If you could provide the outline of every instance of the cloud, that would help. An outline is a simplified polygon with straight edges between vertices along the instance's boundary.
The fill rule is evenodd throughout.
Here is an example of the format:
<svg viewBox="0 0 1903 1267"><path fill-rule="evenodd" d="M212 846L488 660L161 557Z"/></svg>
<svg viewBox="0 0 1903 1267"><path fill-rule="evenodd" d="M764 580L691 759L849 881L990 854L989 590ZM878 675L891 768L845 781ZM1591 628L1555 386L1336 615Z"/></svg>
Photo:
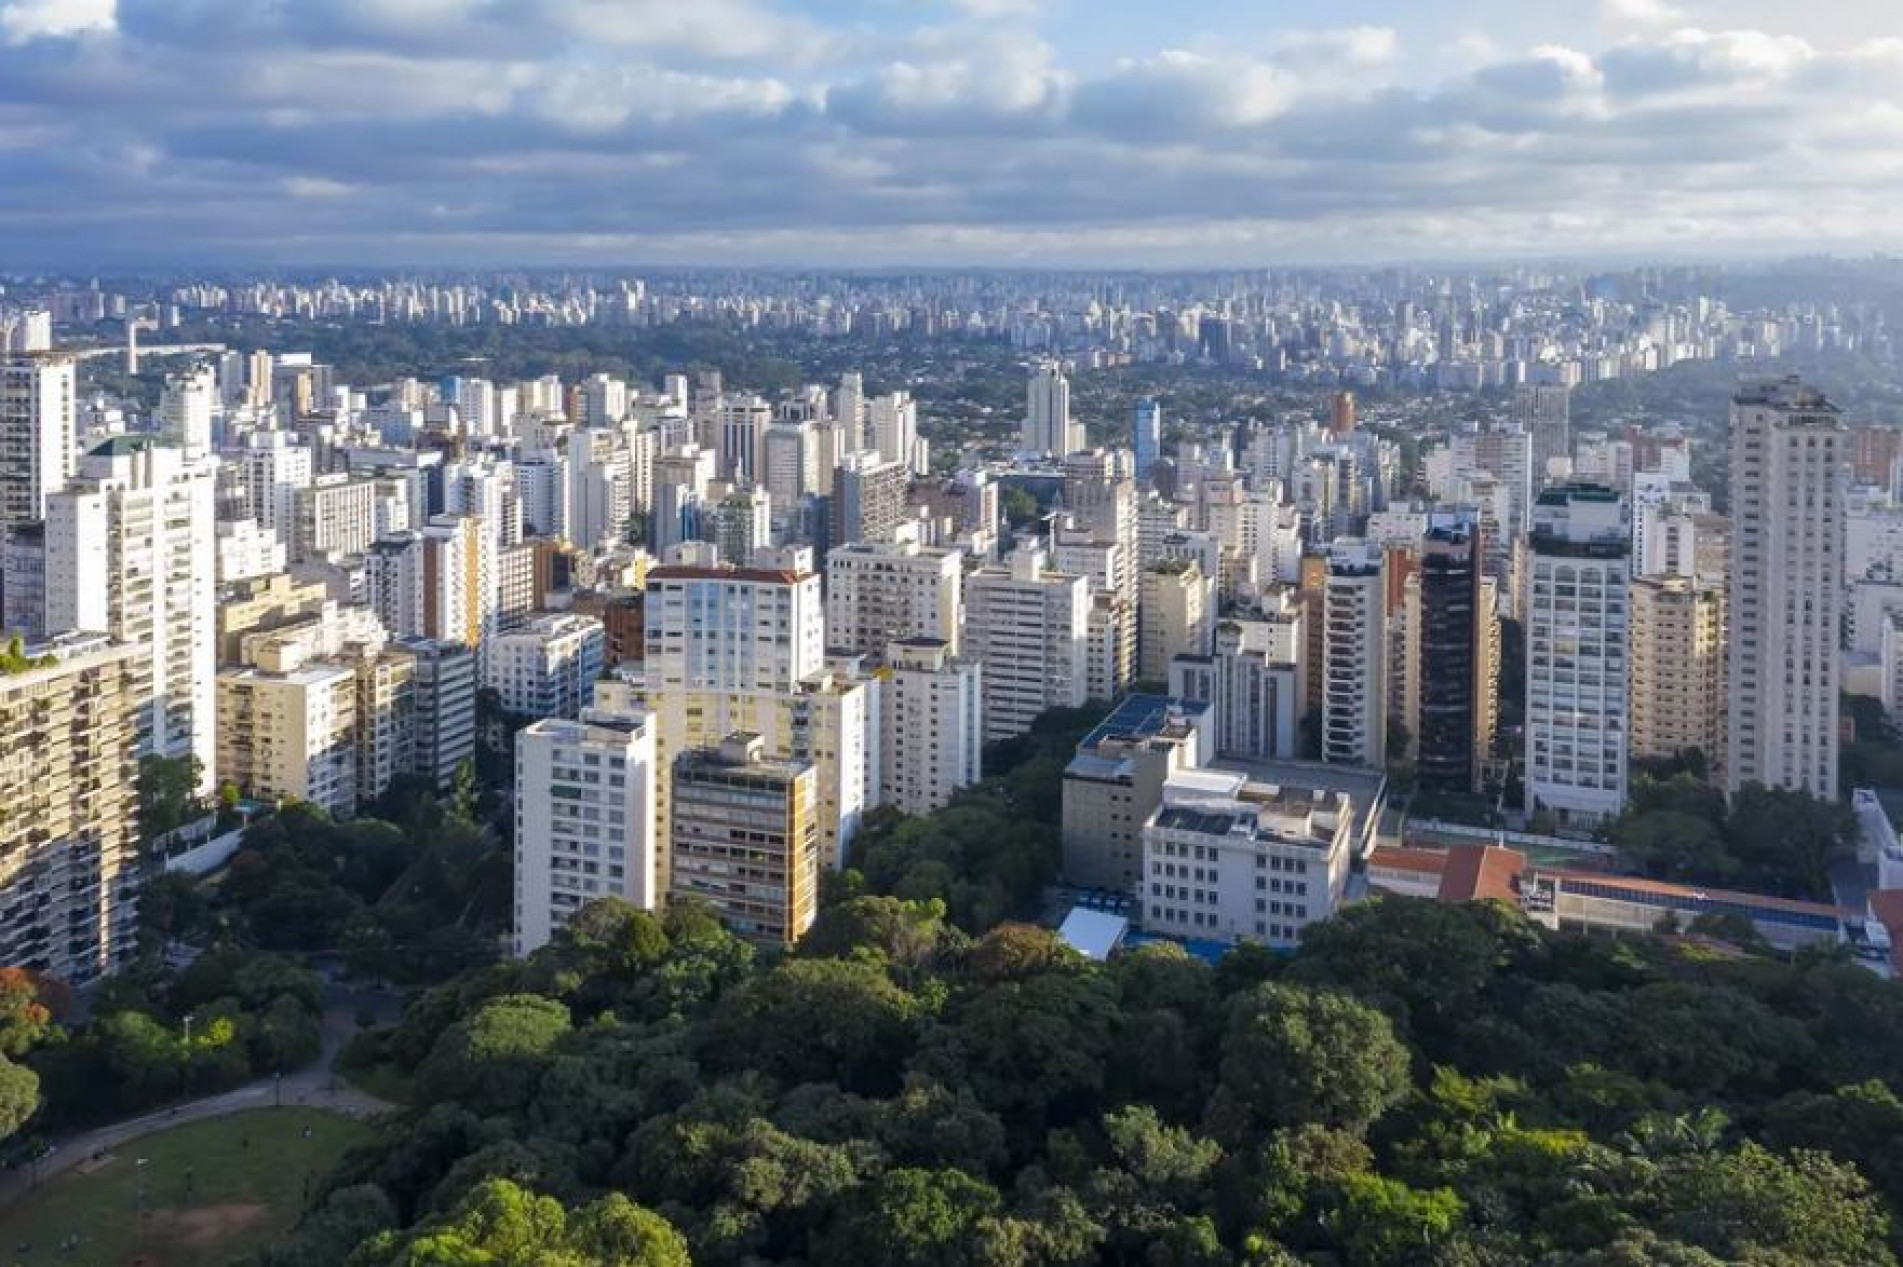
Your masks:
<svg viewBox="0 0 1903 1267"><path fill-rule="evenodd" d="M1784 30L1704 29L1657 5L1624 7L1616 43L1551 24L1551 42L1515 50L1501 36L1409 60L1397 32L1378 25L1132 48L1105 32L1088 46L1064 22L1085 8L1051 5L1031 31L1020 12L941 1L802 8L786 0L333 0L321 5L250 0L122 0L112 5L0 0L0 234L13 264L210 262L965 261L1269 262L1279 259L1767 243L1903 245L1892 210L1903 198L1903 39L1838 46Z"/></svg>
<svg viewBox="0 0 1903 1267"><path fill-rule="evenodd" d="M1602 0L1600 8L1601 23L1616 35L1649 35L1671 30L1686 23L1686 16L1682 10L1664 0Z"/></svg>
<svg viewBox="0 0 1903 1267"><path fill-rule="evenodd" d="M14 0L0 6L0 36L7 44L16 45L40 38L59 38L112 30L116 24L117 9L116 0Z"/></svg>

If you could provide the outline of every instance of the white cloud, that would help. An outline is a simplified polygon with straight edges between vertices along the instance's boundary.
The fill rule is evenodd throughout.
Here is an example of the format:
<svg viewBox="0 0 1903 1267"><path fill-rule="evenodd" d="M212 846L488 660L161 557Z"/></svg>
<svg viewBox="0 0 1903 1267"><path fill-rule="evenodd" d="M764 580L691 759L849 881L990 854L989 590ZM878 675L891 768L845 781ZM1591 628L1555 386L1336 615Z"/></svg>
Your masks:
<svg viewBox="0 0 1903 1267"><path fill-rule="evenodd" d="M349 196L354 190L350 183L326 177L294 176L282 179L280 186L287 195L297 200L317 200L336 199Z"/></svg>
<svg viewBox="0 0 1903 1267"><path fill-rule="evenodd" d="M42 37L68 37L94 32L112 31L117 25L117 0L14 0L0 7L0 33L8 44L17 45Z"/></svg>
<svg viewBox="0 0 1903 1267"><path fill-rule="evenodd" d="M1671 30L1686 23L1686 16L1682 10L1664 0L1602 0L1600 11L1602 24L1616 35L1649 35Z"/></svg>
<svg viewBox="0 0 1903 1267"><path fill-rule="evenodd" d="M1273 42L1277 63L1322 74L1344 68L1365 68L1387 65L1395 60L1399 52L1399 34L1391 27L1364 25L1330 30L1290 32Z"/></svg>

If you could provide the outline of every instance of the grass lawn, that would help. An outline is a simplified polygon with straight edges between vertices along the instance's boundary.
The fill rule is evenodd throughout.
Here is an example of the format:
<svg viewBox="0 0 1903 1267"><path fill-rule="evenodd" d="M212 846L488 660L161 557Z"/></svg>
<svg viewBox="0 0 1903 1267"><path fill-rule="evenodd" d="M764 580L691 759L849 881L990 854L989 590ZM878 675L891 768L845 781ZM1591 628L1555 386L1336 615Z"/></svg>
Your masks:
<svg viewBox="0 0 1903 1267"><path fill-rule="evenodd" d="M131 1141L96 1167L84 1162L49 1180L0 1213L0 1263L12 1267L133 1267L216 1267L281 1235L294 1224L305 1206L306 1183L314 1186L351 1146L370 1139L374 1130L361 1122L306 1108L267 1108L188 1124ZM78 1249L61 1255L61 1242L77 1233ZM146 1213L139 1213L142 1171Z"/></svg>

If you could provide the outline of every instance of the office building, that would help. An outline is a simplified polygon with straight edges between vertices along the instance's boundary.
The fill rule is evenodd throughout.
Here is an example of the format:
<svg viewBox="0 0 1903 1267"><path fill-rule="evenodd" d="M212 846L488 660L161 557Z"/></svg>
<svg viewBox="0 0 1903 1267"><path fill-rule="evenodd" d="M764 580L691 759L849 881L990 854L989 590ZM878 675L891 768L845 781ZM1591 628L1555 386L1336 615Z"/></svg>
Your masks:
<svg viewBox="0 0 1903 1267"><path fill-rule="evenodd" d="M1526 804L1529 813L1550 815L1561 825L1596 825L1617 816L1625 806L1628 753L1628 642L1629 541L1622 496L1608 488L1577 483L1547 487L1536 503L1529 547L1529 594L1527 603Z"/></svg>
<svg viewBox="0 0 1903 1267"><path fill-rule="evenodd" d="M139 650L135 690L141 702L140 753L200 762L200 795L211 792L216 753L216 552L213 465L145 435L107 440L83 458L77 478L49 499L46 529L46 620L49 631L98 631Z"/></svg>
<svg viewBox="0 0 1903 1267"><path fill-rule="evenodd" d="M1726 787L1732 793L1747 783L1805 791L1828 800L1836 800L1839 739L1838 630L1845 546L1843 498L1844 428L1839 411L1822 393L1794 378L1747 385L1733 399L1730 438L1731 545L1729 562Z"/></svg>
<svg viewBox="0 0 1903 1267"><path fill-rule="evenodd" d="M1047 570L1044 550L1029 546L1013 552L1005 565L981 568L966 579L965 654L982 665L986 741L1008 738L1028 731L1036 717L1049 708L1082 706L1088 695L1087 651L1091 595L1086 578Z"/></svg>
<svg viewBox="0 0 1903 1267"><path fill-rule="evenodd" d="M1133 448L1135 458L1135 476L1138 481L1146 481L1152 468L1161 453L1162 411L1160 404L1152 397L1143 397L1135 404Z"/></svg>
<svg viewBox="0 0 1903 1267"><path fill-rule="evenodd" d="M136 949L139 861L137 736L140 712L140 658L137 649L96 635L81 635L30 648L30 667L0 675L0 797L8 812L0 818L0 961L82 986L113 969Z"/></svg>
<svg viewBox="0 0 1903 1267"><path fill-rule="evenodd" d="M923 815L945 806L957 790L977 783L982 773L982 669L977 663L958 659L951 645L942 639L921 637L896 639L887 647L880 697L880 801L905 813Z"/></svg>
<svg viewBox="0 0 1903 1267"><path fill-rule="evenodd" d="M520 957L545 946L558 928L582 906L599 899L617 898L639 909L654 911L660 900L658 853L654 813L656 766L651 720L643 714L618 714L590 709L578 720L551 718L539 720L517 733L515 755L516 780L513 950Z"/></svg>
<svg viewBox="0 0 1903 1267"><path fill-rule="evenodd" d="M1724 592L1721 586L1678 575L1634 578L1630 591L1630 755L1633 760L1671 760L1694 750L1703 755L1713 776L1723 768L1725 682L1724 659Z"/></svg>
<svg viewBox="0 0 1903 1267"><path fill-rule="evenodd" d="M767 758L760 736L736 732L715 746L684 751L671 765L670 900L705 902L734 934L763 945L792 945L806 932L816 916L822 860L816 809L815 771L810 763Z"/></svg>
<svg viewBox="0 0 1903 1267"><path fill-rule="evenodd" d="M1471 512L1435 512L1419 546L1418 567L1406 581L1406 655L1403 717L1416 774L1422 785L1477 792L1492 745L1496 713L1498 621L1492 605L1492 579L1484 575L1480 523Z"/></svg>
<svg viewBox="0 0 1903 1267"><path fill-rule="evenodd" d="M1305 926L1330 918L1343 900L1357 845L1358 808L1349 792L1267 781L1243 768L1180 770L1162 785L1159 803L1141 827L1142 853L1141 912L1146 933L1227 944L1247 941L1278 947L1295 946Z"/></svg>

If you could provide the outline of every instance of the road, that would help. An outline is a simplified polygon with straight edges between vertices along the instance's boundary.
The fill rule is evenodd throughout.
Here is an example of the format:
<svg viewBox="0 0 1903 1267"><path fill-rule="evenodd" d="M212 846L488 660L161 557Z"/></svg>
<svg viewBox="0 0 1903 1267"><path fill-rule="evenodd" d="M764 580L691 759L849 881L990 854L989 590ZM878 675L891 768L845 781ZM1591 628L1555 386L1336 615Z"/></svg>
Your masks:
<svg viewBox="0 0 1903 1267"><path fill-rule="evenodd" d="M310 1107L356 1117L371 1117L395 1107L348 1084L333 1074L334 1063L343 1046L357 1030L356 1014L363 1007L385 1016L397 1003L388 993L329 985L322 1025L323 1044L319 1058L303 1069L276 1077L265 1078L221 1094L173 1106L53 1141L57 1149L33 1166L0 1172L0 1208L9 1204L38 1184L99 1152L111 1152L140 1137L187 1123L278 1105Z"/></svg>

